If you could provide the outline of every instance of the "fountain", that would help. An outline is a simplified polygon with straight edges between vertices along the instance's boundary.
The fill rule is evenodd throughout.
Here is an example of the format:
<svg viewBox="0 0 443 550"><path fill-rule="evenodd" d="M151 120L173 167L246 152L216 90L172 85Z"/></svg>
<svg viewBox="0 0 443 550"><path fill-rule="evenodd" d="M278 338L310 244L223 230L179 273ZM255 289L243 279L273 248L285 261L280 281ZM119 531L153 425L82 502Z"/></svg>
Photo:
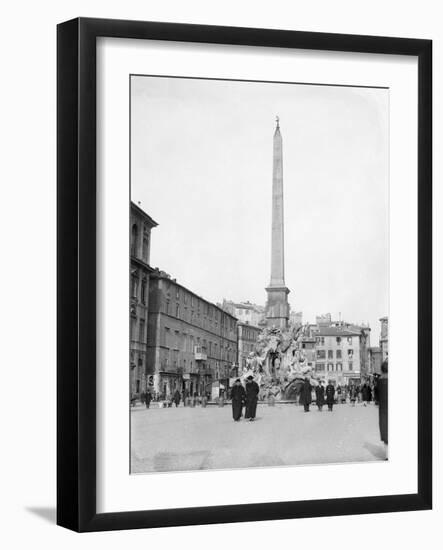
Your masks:
<svg viewBox="0 0 443 550"><path fill-rule="evenodd" d="M302 340L309 336L308 325L293 328L265 327L259 335L255 350L249 354L241 377L245 379L251 374L260 386L260 399L267 400L288 400L295 399L305 378L308 377L312 386L318 386L319 378L312 366L308 365L305 351L302 347Z"/></svg>

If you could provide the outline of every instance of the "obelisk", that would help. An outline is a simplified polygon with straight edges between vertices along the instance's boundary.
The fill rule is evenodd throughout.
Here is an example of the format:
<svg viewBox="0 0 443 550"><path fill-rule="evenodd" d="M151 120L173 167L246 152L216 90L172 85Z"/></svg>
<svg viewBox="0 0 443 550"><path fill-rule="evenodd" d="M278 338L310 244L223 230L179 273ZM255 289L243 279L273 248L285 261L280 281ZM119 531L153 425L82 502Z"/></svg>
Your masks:
<svg viewBox="0 0 443 550"><path fill-rule="evenodd" d="M285 329L288 325L289 313L288 295L290 291L285 285L284 274L284 212L283 189L283 154L282 139L279 122L279 116L276 119L276 127L273 139L273 171L272 194L272 224L271 247L271 278L269 286L266 288L267 294L266 315L267 325Z"/></svg>

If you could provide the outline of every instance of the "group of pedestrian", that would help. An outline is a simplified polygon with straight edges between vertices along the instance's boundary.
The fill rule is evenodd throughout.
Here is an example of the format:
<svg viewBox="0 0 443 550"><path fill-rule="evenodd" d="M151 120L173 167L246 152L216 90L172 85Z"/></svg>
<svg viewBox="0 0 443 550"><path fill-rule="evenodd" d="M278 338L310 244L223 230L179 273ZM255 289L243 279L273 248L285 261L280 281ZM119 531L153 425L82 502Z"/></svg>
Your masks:
<svg viewBox="0 0 443 550"><path fill-rule="evenodd" d="M245 407L245 419L252 421L255 419L258 400L259 386L254 380L252 375L249 375L246 380L245 388L242 384L239 378L235 381L231 391L232 411L234 421L240 421L243 414L243 407Z"/></svg>
<svg viewBox="0 0 443 550"><path fill-rule="evenodd" d="M330 381L325 388L321 380L315 389L315 394L316 404L319 411L321 412L326 401L329 411L332 411L335 400L335 387ZM308 377L306 377L303 384L300 394L300 404L303 404L305 412L309 412L312 401L312 385L311 385Z"/></svg>

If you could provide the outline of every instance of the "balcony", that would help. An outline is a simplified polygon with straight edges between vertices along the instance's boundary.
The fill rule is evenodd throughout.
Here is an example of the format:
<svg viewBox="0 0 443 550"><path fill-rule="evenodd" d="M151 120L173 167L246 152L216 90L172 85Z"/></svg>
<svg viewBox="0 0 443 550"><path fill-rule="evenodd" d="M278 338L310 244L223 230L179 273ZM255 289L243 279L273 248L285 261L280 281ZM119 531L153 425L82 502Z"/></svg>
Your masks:
<svg viewBox="0 0 443 550"><path fill-rule="evenodd" d="M207 359L207 357L206 348L199 346L195 346L194 349L194 357L196 361L206 361Z"/></svg>

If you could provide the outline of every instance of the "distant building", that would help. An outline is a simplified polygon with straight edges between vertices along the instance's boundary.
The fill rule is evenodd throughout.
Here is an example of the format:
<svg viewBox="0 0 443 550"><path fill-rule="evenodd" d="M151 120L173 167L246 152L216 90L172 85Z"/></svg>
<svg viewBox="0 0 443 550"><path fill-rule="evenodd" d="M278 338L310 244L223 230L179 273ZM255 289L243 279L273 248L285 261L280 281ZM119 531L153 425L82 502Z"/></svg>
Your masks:
<svg viewBox="0 0 443 550"><path fill-rule="evenodd" d="M302 338L301 347L303 352L305 356L306 366L310 367L315 369L316 361L316 339L317 338L313 337L306 336Z"/></svg>
<svg viewBox="0 0 443 550"><path fill-rule="evenodd" d="M388 360L389 348L388 344L389 338L388 321L388 317L386 316L381 318L380 319L381 324L380 341L380 346L382 354L382 361Z"/></svg>
<svg viewBox="0 0 443 550"><path fill-rule="evenodd" d="M328 326L332 324L332 320L331 315L332 314L328 313L327 314L316 316L316 324L319 326Z"/></svg>
<svg viewBox="0 0 443 550"><path fill-rule="evenodd" d="M242 323L257 326L262 326L265 321L265 308L262 306L248 302L240 302L238 303L224 299L220 307L234 316Z"/></svg>
<svg viewBox="0 0 443 550"><path fill-rule="evenodd" d="M311 337L315 338L315 370L320 376L324 376L325 380L331 380L336 384L344 385L352 382L360 383L362 377L366 376L368 369L368 350L370 343L370 328L366 326L361 326L343 322L332 322L328 324L324 323L310 326Z"/></svg>
<svg viewBox="0 0 443 550"><path fill-rule="evenodd" d="M158 224L139 207L131 202L130 219L130 229L131 233L130 248L130 388L131 394L138 394L145 390L147 382L146 375L148 310L149 302L149 287L150 275L153 271L149 264L150 258L150 249L151 229Z"/></svg>
<svg viewBox="0 0 443 550"><path fill-rule="evenodd" d="M163 396L172 395L176 389L192 394L211 394L212 385L216 383L220 386L228 387L231 375L235 370L238 355L237 342L237 319L229 313L202 298L178 283L163 271L156 270L151 274L150 282L148 337L148 371L153 380L153 390Z"/></svg>
<svg viewBox="0 0 443 550"><path fill-rule="evenodd" d="M377 374L381 374L382 355L382 351L380 347L369 347L368 350L369 372L370 375Z"/></svg>
<svg viewBox="0 0 443 550"><path fill-rule="evenodd" d="M255 350L259 334L261 333L261 328L258 327L251 324L249 324L238 322L237 326L238 342L238 365L240 368L240 370L246 368L246 361L249 354Z"/></svg>
<svg viewBox="0 0 443 550"><path fill-rule="evenodd" d="M297 312L293 311L290 311L289 322L289 324L293 327L298 327L302 325L303 323L303 314L301 311Z"/></svg>

